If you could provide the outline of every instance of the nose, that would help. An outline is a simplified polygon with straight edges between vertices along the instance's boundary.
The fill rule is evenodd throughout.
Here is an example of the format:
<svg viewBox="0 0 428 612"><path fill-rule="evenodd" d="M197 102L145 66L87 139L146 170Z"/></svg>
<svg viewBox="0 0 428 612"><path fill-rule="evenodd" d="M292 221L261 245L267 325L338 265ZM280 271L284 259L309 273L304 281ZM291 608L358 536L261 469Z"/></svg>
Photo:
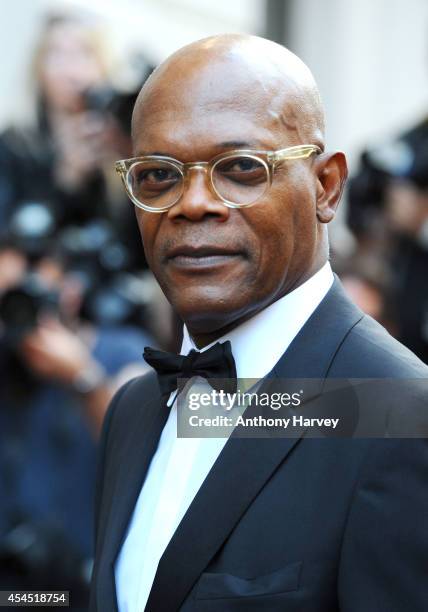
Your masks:
<svg viewBox="0 0 428 612"><path fill-rule="evenodd" d="M203 220L206 217L215 217L220 221L225 221L229 218L230 210L213 192L210 188L208 172L204 166L194 166L189 168L185 177L183 194L174 206L169 209L168 216L171 220L187 219L195 222Z"/></svg>

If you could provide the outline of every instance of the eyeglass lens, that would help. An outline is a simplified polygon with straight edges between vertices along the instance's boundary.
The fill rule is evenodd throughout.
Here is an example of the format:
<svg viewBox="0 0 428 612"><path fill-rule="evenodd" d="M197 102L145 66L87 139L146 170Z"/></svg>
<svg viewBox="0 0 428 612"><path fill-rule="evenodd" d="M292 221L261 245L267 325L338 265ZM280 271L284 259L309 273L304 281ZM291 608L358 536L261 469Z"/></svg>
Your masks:
<svg viewBox="0 0 428 612"><path fill-rule="evenodd" d="M261 197L266 190L269 178L268 169L262 160L249 155L238 155L221 159L212 166L212 182L214 189L221 198L236 205L248 205ZM182 195L184 187L184 178L180 169L172 162L160 160L136 162L129 170L127 180L129 189L134 197L140 202L154 208L162 208L174 204Z"/></svg>
<svg viewBox="0 0 428 612"><path fill-rule="evenodd" d="M227 158L216 163L213 168L212 177L213 184L215 189L220 196L226 200L235 204L244 205L251 203L263 195L266 189L268 178L268 171L266 167L259 159L249 156L234 156L236 157Z"/></svg>
<svg viewBox="0 0 428 612"><path fill-rule="evenodd" d="M149 161L138 162L132 165L128 172L127 180L129 189L134 197L140 202L154 208L162 208L178 200L182 193L183 189L183 176L179 168L170 162L159 160Z"/></svg>

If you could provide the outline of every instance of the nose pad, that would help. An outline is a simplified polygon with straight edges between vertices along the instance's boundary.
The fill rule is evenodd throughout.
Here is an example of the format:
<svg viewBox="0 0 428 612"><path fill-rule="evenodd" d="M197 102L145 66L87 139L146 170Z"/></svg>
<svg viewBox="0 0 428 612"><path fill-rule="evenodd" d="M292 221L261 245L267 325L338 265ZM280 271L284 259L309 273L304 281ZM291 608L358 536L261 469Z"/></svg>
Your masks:
<svg viewBox="0 0 428 612"><path fill-rule="evenodd" d="M193 165L187 168L184 177L184 189L187 190L191 188L192 180L192 173L195 171L199 171L199 175L203 174L204 176L202 177L205 184L206 189L211 193L212 191L210 187L209 175L206 167L201 165ZM196 178L198 175L196 173Z"/></svg>
<svg viewBox="0 0 428 612"><path fill-rule="evenodd" d="M214 215L226 219L230 211L218 197L213 190L210 184L209 173L205 165L194 165L187 168L184 177L183 192L177 203L170 209L169 214L170 218L181 216L187 217L193 220L199 220L205 215Z"/></svg>
<svg viewBox="0 0 428 612"><path fill-rule="evenodd" d="M191 197L194 188L196 197L202 198L203 202L207 204L210 203L218 205L223 208L227 208L222 200L215 191L211 182L209 171L205 166L199 165L193 165L187 169L184 178L184 188L182 197L186 197L187 192ZM204 191L204 195L200 194L198 196L197 191L200 189Z"/></svg>

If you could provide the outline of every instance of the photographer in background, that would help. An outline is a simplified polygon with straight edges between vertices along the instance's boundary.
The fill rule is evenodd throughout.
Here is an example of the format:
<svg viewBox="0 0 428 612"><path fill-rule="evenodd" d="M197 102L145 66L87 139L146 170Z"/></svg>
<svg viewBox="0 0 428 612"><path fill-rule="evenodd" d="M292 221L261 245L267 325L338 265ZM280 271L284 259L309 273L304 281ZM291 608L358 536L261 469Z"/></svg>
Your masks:
<svg viewBox="0 0 428 612"><path fill-rule="evenodd" d="M362 261L366 258L376 259L388 269L389 284L387 300L393 303L395 319L392 326L398 339L428 364L428 286L426 279L428 264L428 117L395 139L363 153L358 173L349 181L349 199L348 222L357 240L358 249L354 258Z"/></svg>
<svg viewBox="0 0 428 612"><path fill-rule="evenodd" d="M400 340L419 356L424 362L428 364L428 285L427 281L428 263L428 159L426 166L419 169L415 167L405 178L398 177L391 180L387 186L386 215L387 224L391 228L392 244L390 259L393 276L393 290L397 305L397 327Z"/></svg>
<svg viewBox="0 0 428 612"><path fill-rule="evenodd" d="M72 610L86 605L93 550L93 505L97 440L105 409L115 390L124 382L145 369L141 355L145 345L153 342L146 332L145 301L150 291L150 282L134 272L145 266L132 208L121 190L112 162L129 154L128 128L134 93L121 94L112 87L99 25L78 14L47 17L33 61L37 112L35 125L8 129L0 138L0 589L70 589Z"/></svg>
<svg viewBox="0 0 428 612"><path fill-rule="evenodd" d="M112 87L105 43L99 24L92 18L72 13L52 15L46 19L32 63L36 98L36 122L32 127L9 128L0 137L0 221L4 223L19 202L43 201L51 207L57 225L83 224L98 216L111 220L128 244L135 244L133 265L140 267L144 262L131 208L119 190L116 179L112 180L114 160L125 157L130 153L129 120L135 93L121 94ZM141 66L141 81L147 76L148 66Z"/></svg>
<svg viewBox="0 0 428 612"><path fill-rule="evenodd" d="M125 320L106 325L83 319L80 315L85 300L94 301L97 292L87 284L94 265L89 254L85 253L87 274L85 287L82 261L76 262L68 250L66 236L47 231L39 236L11 233L0 247L0 575L0 589L63 589L72 591L72 607L86 605L92 554L93 503L97 437L106 407L117 387L130 377L144 371L141 354L145 345L152 340ZM75 228L74 239L83 244L87 230ZM21 222L11 225L25 227L25 210L17 214ZM31 211L33 222L27 229L35 231L35 208ZM108 252L110 243L106 240L101 251ZM94 228L89 237L94 241Z"/></svg>

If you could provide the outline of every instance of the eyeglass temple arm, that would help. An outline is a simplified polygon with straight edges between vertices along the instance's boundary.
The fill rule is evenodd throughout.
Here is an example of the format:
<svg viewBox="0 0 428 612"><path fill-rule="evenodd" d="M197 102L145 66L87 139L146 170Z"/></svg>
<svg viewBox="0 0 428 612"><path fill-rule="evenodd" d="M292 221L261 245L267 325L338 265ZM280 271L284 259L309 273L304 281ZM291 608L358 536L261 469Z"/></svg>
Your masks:
<svg viewBox="0 0 428 612"><path fill-rule="evenodd" d="M127 168L126 167L126 160L120 160L115 162L115 169L118 174L120 174L124 172L126 172Z"/></svg>
<svg viewBox="0 0 428 612"><path fill-rule="evenodd" d="M321 149L316 145L298 145L293 147L289 147L269 154L268 156L269 160L275 163L285 160L289 160L307 158L314 153L319 154L321 153Z"/></svg>

